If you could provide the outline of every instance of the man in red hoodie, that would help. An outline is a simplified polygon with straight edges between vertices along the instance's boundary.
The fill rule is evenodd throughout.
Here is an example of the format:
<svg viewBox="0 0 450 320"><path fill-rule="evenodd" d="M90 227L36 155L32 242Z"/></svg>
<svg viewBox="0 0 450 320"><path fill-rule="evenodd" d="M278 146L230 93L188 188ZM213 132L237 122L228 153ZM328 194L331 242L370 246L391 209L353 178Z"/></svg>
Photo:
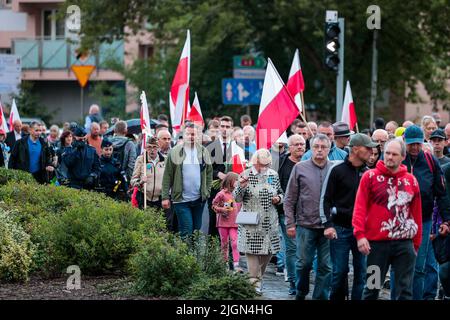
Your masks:
<svg viewBox="0 0 450 320"><path fill-rule="evenodd" d="M379 161L375 168L364 173L357 193L352 222L359 251L367 257L367 282L364 290L363 299L368 300L377 299L379 294L380 286L384 281L386 273L391 265L395 275L396 300L412 299L412 288L416 255L421 242L422 229L421 200L419 186L415 177L407 172L406 168L402 163L406 155L406 146L402 141L392 140L385 144L384 161ZM380 275L378 281L374 281L376 285L372 284L373 275Z"/></svg>

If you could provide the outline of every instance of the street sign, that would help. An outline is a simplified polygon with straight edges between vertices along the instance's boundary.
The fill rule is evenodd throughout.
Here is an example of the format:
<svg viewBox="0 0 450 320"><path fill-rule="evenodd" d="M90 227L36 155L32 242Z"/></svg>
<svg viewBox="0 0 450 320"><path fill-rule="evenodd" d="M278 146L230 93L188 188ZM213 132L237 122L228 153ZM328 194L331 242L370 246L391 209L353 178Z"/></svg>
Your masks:
<svg viewBox="0 0 450 320"><path fill-rule="evenodd" d="M264 80L262 79L238 79L226 78L222 80L222 98L223 104L228 105L258 105L260 104Z"/></svg>
<svg viewBox="0 0 450 320"><path fill-rule="evenodd" d="M267 61L264 57L242 56L234 56L233 59L233 68L236 69L265 69L266 65L267 65Z"/></svg>
<svg viewBox="0 0 450 320"><path fill-rule="evenodd" d="M95 68L95 66L91 65L72 65L71 68L75 75L81 87L84 88L86 85L91 75Z"/></svg>
<svg viewBox="0 0 450 320"><path fill-rule="evenodd" d="M238 79L264 79L265 75L265 69L234 69L233 72L233 78Z"/></svg>
<svg viewBox="0 0 450 320"><path fill-rule="evenodd" d="M22 72L21 63L21 57L17 55L4 54L0 54L0 94L5 94L18 93L19 89L18 87L21 82L21 70Z"/></svg>

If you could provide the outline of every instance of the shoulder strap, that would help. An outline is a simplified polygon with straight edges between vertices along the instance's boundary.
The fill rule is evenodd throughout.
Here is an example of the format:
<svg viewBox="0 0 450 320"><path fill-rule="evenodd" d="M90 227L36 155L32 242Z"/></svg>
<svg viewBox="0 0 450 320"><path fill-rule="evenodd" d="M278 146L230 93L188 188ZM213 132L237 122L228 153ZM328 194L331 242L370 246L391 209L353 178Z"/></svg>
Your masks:
<svg viewBox="0 0 450 320"><path fill-rule="evenodd" d="M424 155L428 165L432 173L434 174L435 170L435 166L433 157L432 156L429 152L424 151Z"/></svg>

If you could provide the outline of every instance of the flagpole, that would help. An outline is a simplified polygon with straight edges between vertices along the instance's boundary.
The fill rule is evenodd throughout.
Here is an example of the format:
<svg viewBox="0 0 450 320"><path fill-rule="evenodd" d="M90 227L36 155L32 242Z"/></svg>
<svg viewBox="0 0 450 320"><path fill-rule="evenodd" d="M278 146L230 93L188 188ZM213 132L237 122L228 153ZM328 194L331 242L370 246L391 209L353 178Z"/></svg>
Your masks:
<svg viewBox="0 0 450 320"><path fill-rule="evenodd" d="M305 122L306 125L311 135L311 137L314 136L314 135L305 118L302 113L303 112L299 112L300 116L301 117L303 122ZM270 58L268 58L269 63L271 63L273 67L276 72L275 72L277 75L280 81L283 85L285 87L286 87L281 77L276 70L276 69L273 64ZM292 96L287 88L286 89L286 91L292 102L296 105L295 100Z"/></svg>
<svg viewBox="0 0 450 320"><path fill-rule="evenodd" d="M304 103L304 100L303 91L300 92L301 97L302 109L305 117L305 121L307 120L306 115L306 107Z"/></svg>
<svg viewBox="0 0 450 320"><path fill-rule="evenodd" d="M147 151L145 147L144 149L144 153L143 157L144 163L144 176L147 177ZM144 185L144 209L148 208L147 207L147 182L145 182ZM147 134L143 133L143 138L146 139L146 135ZM146 140L144 145L146 146Z"/></svg>
<svg viewBox="0 0 450 320"><path fill-rule="evenodd" d="M356 128L358 134L359 132L359 130L358 123L356 123Z"/></svg>

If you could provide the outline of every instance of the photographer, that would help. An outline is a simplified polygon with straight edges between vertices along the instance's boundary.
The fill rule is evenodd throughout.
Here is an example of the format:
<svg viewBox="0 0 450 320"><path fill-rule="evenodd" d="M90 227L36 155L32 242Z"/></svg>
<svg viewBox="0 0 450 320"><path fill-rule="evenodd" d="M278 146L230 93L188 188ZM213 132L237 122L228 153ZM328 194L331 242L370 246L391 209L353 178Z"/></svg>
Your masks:
<svg viewBox="0 0 450 320"><path fill-rule="evenodd" d="M63 155L63 161L68 169L69 186L78 189L86 189L91 190L96 186L96 181L100 174L100 163L99 158L94 148L86 144L85 139L86 133L82 127L77 126L77 127L73 129L73 135L75 140L72 145L72 150Z"/></svg>

